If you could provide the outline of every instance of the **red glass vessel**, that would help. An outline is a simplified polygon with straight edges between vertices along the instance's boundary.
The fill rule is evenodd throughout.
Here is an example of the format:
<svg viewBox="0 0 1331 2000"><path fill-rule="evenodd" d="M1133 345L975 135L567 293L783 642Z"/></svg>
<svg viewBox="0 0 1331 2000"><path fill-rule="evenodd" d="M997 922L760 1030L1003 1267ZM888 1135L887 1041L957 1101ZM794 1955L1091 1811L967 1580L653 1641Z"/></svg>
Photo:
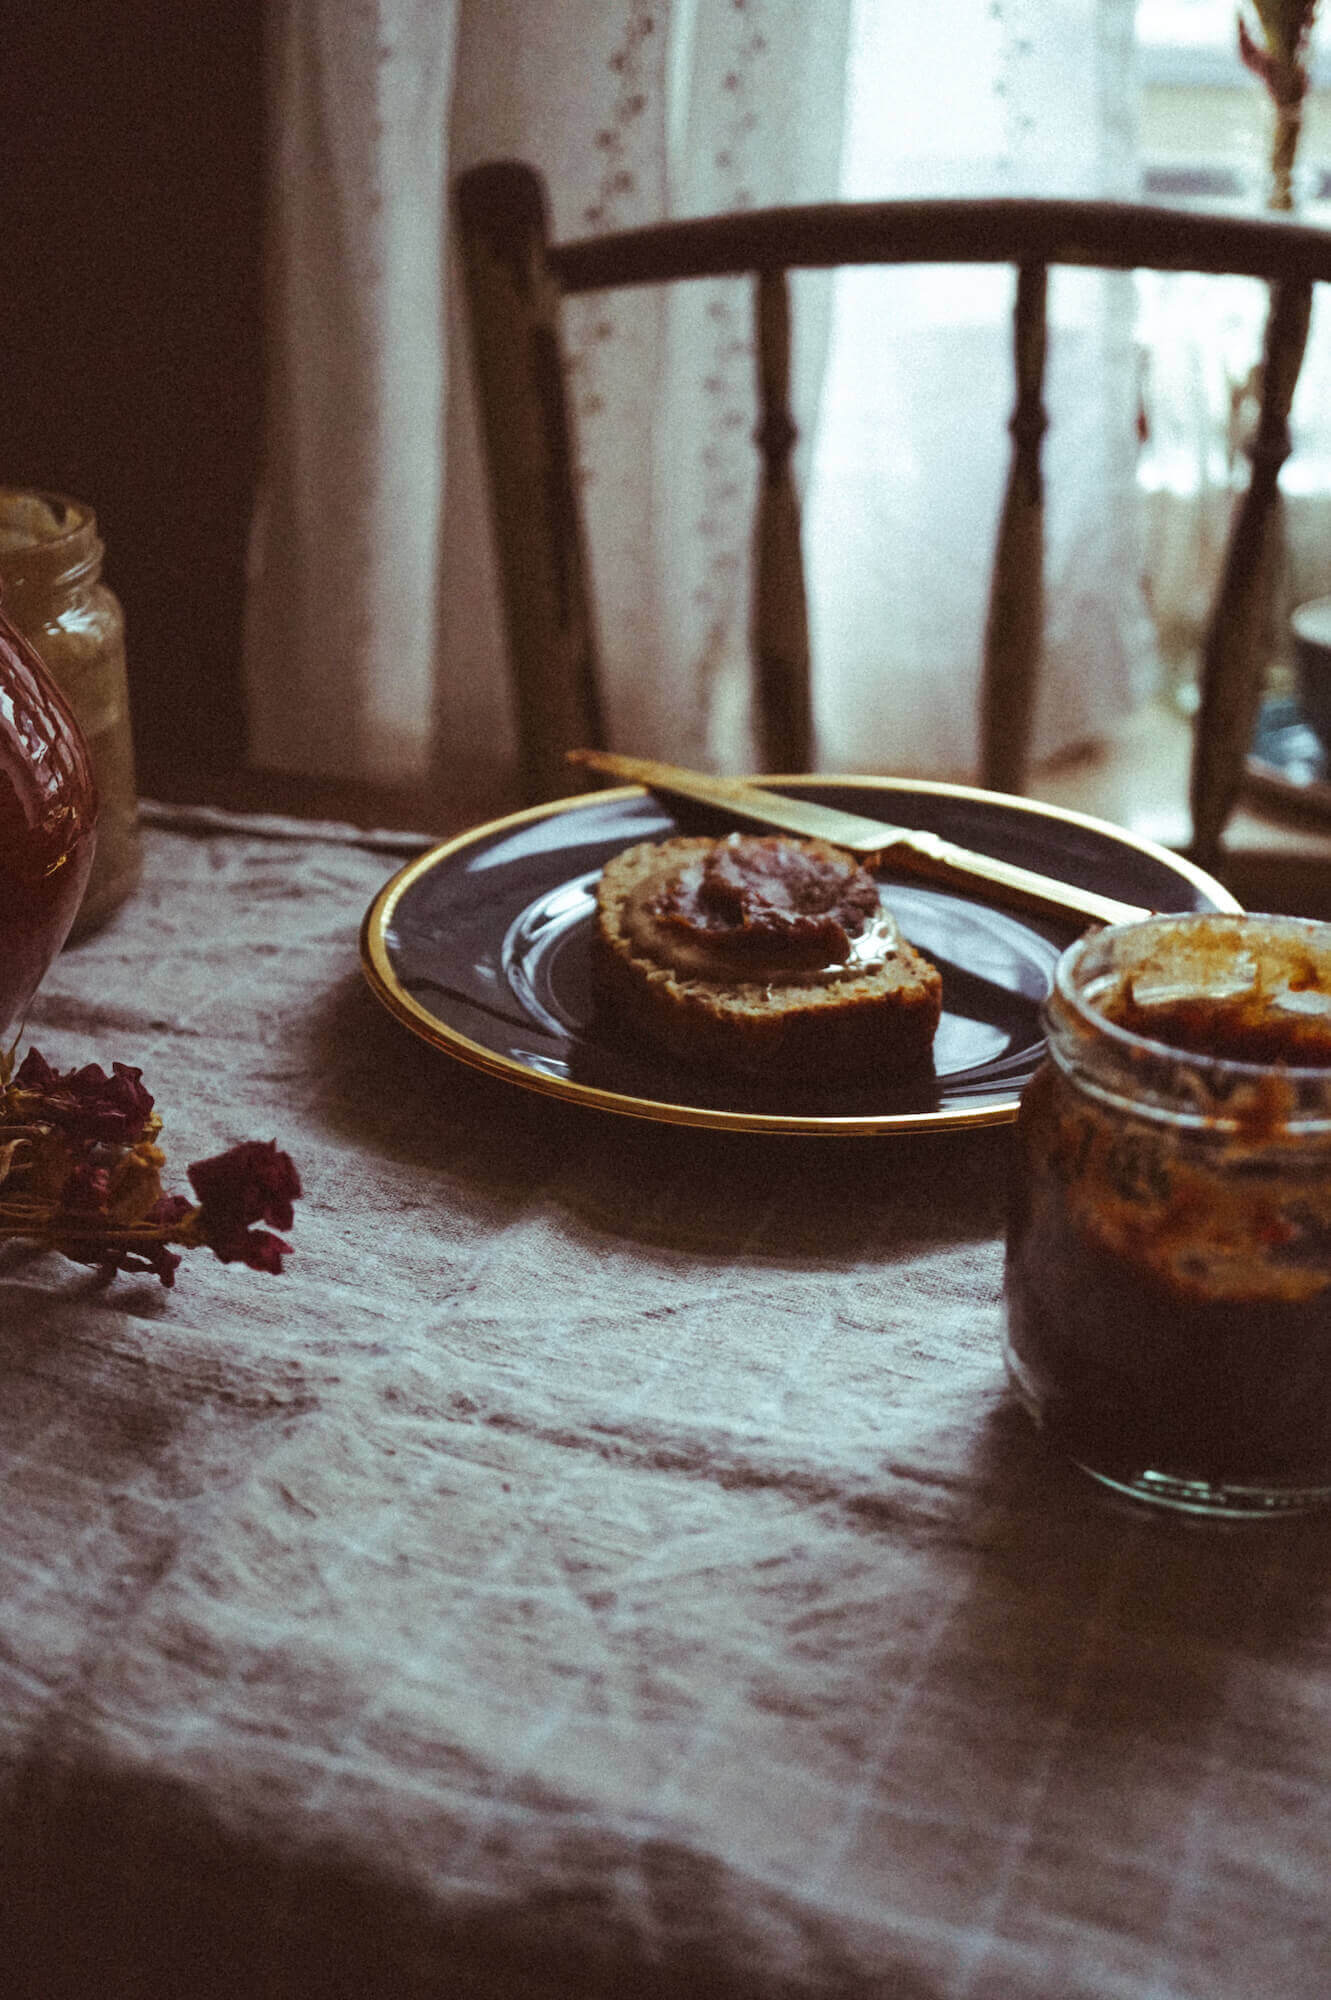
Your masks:
<svg viewBox="0 0 1331 2000"><path fill-rule="evenodd" d="M93 859L98 803L87 746L71 710L34 649L0 610L0 1037L11 1040L36 989L65 940L78 910Z"/></svg>

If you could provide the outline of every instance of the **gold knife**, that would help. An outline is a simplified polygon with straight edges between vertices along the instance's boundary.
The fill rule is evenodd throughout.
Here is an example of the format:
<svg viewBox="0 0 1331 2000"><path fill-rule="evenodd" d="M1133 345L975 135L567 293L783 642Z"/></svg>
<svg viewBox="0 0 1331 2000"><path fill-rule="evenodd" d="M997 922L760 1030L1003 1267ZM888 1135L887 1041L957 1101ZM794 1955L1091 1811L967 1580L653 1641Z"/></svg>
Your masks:
<svg viewBox="0 0 1331 2000"><path fill-rule="evenodd" d="M712 776L661 762L587 749L568 751L568 763L626 782L637 783L660 794L688 799L750 824L829 841L871 862L882 861L902 873L946 884L980 886L995 900L1106 925L1139 921L1153 912L956 845L930 832L898 826L763 789L742 779Z"/></svg>

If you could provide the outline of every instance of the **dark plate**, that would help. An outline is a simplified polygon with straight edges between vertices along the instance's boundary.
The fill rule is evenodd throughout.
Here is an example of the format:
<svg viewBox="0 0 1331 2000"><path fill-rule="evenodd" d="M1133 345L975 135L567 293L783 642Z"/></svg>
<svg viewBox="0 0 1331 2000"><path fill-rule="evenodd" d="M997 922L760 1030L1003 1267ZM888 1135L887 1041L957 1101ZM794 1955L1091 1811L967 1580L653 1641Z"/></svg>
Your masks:
<svg viewBox="0 0 1331 2000"><path fill-rule="evenodd" d="M538 807L480 827L432 849L391 877L365 916L360 953L367 980L384 1004L414 1031L446 1053L530 1089L622 1114L699 1126L844 1135L1009 1122L1043 1049L1039 1013L1058 954L1077 935L1078 923L1009 912L976 893L945 890L881 875L904 932L943 972L944 1000L932 1078L907 1084L871 1075L828 1088L766 1087L697 1072L624 1039L592 1015L589 952L596 879L606 860L637 841L721 830L721 821L628 787ZM1101 821L1036 803L951 785L823 777L762 781L846 810L934 831L952 841L1136 904L1165 911L1237 907L1221 885L1178 856Z"/></svg>

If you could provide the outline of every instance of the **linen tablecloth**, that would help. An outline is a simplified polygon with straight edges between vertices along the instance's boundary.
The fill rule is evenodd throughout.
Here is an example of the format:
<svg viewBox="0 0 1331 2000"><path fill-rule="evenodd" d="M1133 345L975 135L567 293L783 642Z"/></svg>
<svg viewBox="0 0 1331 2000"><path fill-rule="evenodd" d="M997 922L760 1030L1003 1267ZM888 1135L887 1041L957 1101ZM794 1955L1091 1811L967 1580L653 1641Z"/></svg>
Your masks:
<svg viewBox="0 0 1331 2000"><path fill-rule="evenodd" d="M559 1104L469 1071L416 1040L377 1005L357 970L358 923L394 863L393 842L338 830L155 814L142 891L103 932L61 957L35 1003L26 1038L57 1064L136 1063L163 1116L170 1186L191 1160L242 1138L277 1139L303 1173L290 1264L275 1278L190 1253L172 1291L11 1246L0 1263L0 1994L26 1996L461 1996L466 2000L900 1995L925 2000L1322 2000L1331 1988L1331 1531L1324 1520L1222 1531L1120 1510L1051 1456L1008 1395L1001 1365L1001 1240L1010 1132L831 1141L687 1131Z"/></svg>

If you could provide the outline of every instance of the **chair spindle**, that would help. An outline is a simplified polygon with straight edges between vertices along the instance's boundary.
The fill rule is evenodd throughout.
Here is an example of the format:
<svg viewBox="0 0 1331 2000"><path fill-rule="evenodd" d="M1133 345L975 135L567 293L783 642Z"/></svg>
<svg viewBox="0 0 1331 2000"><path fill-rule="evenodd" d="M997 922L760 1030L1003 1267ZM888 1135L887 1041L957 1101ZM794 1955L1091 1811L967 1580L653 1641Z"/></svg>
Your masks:
<svg viewBox="0 0 1331 2000"><path fill-rule="evenodd" d="M756 694L756 731L763 768L772 773L807 771L812 764L812 716L809 635L799 505L790 463L798 434L790 412L790 311L788 273L782 268L759 271L755 284L755 320L759 421L755 436L761 459L755 527L750 638Z"/></svg>
<svg viewBox="0 0 1331 2000"><path fill-rule="evenodd" d="M1331 231L1270 217L1226 217L1132 202L1002 198L829 203L682 219L553 245L543 184L533 168L510 160L476 167L459 178L456 197L520 739L524 792L532 802L570 788L563 750L605 742L596 691L596 641L572 421L559 352L560 299L616 287L746 275L754 276L760 472L754 524L754 590L750 613L757 742L771 772L812 768L809 632L792 455L789 271L863 264L1011 264L1017 273L1013 334L1016 391L1010 421L1012 445L985 624L980 726L980 781L992 790L1021 791L1026 777L1041 653L1044 571L1041 465L1048 269L1064 265L1126 272L1141 268L1252 276L1270 285L1263 396L1248 488L1236 505L1221 583L1204 649L1191 795L1196 859L1216 870L1224 828L1243 781L1269 650L1268 629L1280 540L1278 474L1290 448L1289 412L1307 335L1312 285L1331 284Z"/></svg>
<svg viewBox="0 0 1331 2000"><path fill-rule="evenodd" d="M557 797L585 783L563 762L566 748L606 744L598 695L597 651L571 420L562 367L559 333L560 292L548 269L549 219L543 186L527 168L500 161L460 179L457 196L460 236L472 319L473 353L490 470L490 487L515 696L522 786L529 802Z"/></svg>
<svg viewBox="0 0 1331 2000"><path fill-rule="evenodd" d="M1264 344L1261 403L1256 433L1248 451L1252 475L1233 517L1222 576L1203 645L1190 800L1193 856L1205 867L1217 866L1224 827L1237 801L1262 697L1264 676L1270 658L1272 617L1281 544L1278 474L1291 449L1289 414L1304 355L1311 313L1312 284L1293 278L1273 285Z"/></svg>
<svg viewBox="0 0 1331 2000"><path fill-rule="evenodd" d="M980 778L983 786L1018 793L1024 788L1042 643L1044 608L1044 549L1041 444L1048 423L1043 398L1046 345L1047 266L1024 262L1018 266L1013 321L1013 342L1016 395L1009 426L1012 446L1008 480L996 543L985 632L980 711Z"/></svg>

